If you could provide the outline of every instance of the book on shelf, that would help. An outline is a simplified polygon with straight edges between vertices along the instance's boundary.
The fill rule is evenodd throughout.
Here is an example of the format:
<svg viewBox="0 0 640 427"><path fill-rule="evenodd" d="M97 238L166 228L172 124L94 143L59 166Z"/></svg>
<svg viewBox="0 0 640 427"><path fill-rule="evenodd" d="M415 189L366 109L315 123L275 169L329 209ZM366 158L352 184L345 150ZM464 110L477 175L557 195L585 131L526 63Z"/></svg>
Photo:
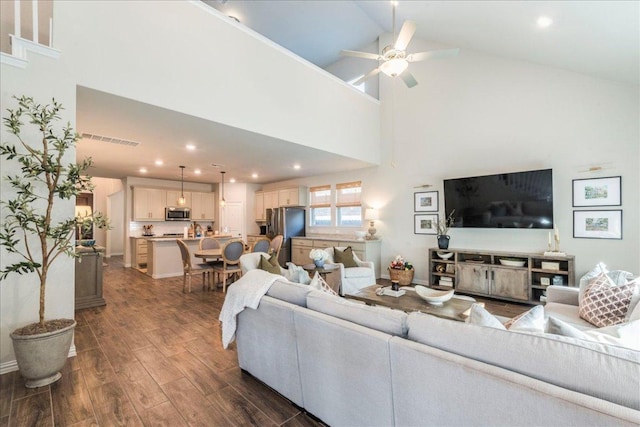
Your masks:
<svg viewBox="0 0 640 427"><path fill-rule="evenodd" d="M453 281L449 280L439 280L438 285L441 286L449 287L453 287Z"/></svg>

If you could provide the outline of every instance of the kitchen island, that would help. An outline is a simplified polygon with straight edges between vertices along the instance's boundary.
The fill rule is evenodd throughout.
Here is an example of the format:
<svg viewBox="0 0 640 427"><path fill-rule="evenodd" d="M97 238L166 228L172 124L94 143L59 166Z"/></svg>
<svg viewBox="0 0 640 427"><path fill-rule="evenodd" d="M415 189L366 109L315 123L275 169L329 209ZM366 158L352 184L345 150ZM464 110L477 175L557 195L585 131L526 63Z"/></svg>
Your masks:
<svg viewBox="0 0 640 427"><path fill-rule="evenodd" d="M144 239L146 242L146 274L155 279L182 276L183 272L182 257L178 246L176 242L178 237L144 237L142 236L135 239ZM202 262L202 260L193 256L193 253L198 250L201 238L192 238L182 239L186 244L191 254L191 260L192 264L197 264ZM213 237L220 241L221 246L233 237L230 235L216 235L211 237Z"/></svg>

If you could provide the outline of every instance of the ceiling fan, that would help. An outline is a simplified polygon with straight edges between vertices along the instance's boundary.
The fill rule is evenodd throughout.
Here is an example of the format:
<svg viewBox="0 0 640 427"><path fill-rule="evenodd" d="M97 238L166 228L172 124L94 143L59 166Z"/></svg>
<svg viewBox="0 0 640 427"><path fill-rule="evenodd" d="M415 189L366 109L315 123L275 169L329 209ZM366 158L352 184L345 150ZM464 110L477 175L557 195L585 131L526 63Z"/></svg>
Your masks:
<svg viewBox="0 0 640 427"><path fill-rule="evenodd" d="M408 20L403 23L400 32L396 39L396 30L395 23L396 7L397 1L392 2L392 20L394 44L386 46L379 55L371 53L348 50L342 50L340 55L383 61L380 65L352 84L357 85L382 72L391 77L399 76L410 89L418 84L412 74L406 70L410 62L415 62L430 59L439 59L452 57L458 55L459 49L449 49L435 50L410 54L406 54L406 48L413 36L416 29L416 22Z"/></svg>

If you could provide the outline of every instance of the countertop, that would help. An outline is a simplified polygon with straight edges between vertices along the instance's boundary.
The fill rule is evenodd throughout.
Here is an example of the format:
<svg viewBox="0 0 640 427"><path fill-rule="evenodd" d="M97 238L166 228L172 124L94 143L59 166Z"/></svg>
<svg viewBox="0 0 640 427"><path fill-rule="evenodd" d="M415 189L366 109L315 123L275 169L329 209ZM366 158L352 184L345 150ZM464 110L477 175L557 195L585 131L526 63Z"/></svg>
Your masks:
<svg viewBox="0 0 640 427"><path fill-rule="evenodd" d="M366 239L358 240L355 236L347 235L331 235L327 236L309 236L291 237L294 239L316 240L325 241L331 241L352 242L380 242L380 239L372 240L364 240Z"/></svg>
<svg viewBox="0 0 640 427"><path fill-rule="evenodd" d="M131 239L142 239L152 241L168 241L175 240L179 239L187 241L197 241L207 237L229 239L233 237L232 235L222 235L218 235L210 236L197 237L187 238L185 239L179 236L130 236Z"/></svg>

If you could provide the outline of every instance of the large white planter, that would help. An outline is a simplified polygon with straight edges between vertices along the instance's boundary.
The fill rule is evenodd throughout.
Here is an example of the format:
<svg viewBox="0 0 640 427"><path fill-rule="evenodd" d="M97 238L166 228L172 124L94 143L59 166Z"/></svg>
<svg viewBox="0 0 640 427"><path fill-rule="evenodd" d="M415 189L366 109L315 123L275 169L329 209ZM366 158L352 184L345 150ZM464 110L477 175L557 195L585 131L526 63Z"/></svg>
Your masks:
<svg viewBox="0 0 640 427"><path fill-rule="evenodd" d="M41 387L53 383L62 377L60 371L63 367L67 359L73 336L74 329L77 323L74 321L72 325L56 331L33 335L17 335L11 332L10 336L13 341L13 347L20 373L25 379L25 387L30 388Z"/></svg>

